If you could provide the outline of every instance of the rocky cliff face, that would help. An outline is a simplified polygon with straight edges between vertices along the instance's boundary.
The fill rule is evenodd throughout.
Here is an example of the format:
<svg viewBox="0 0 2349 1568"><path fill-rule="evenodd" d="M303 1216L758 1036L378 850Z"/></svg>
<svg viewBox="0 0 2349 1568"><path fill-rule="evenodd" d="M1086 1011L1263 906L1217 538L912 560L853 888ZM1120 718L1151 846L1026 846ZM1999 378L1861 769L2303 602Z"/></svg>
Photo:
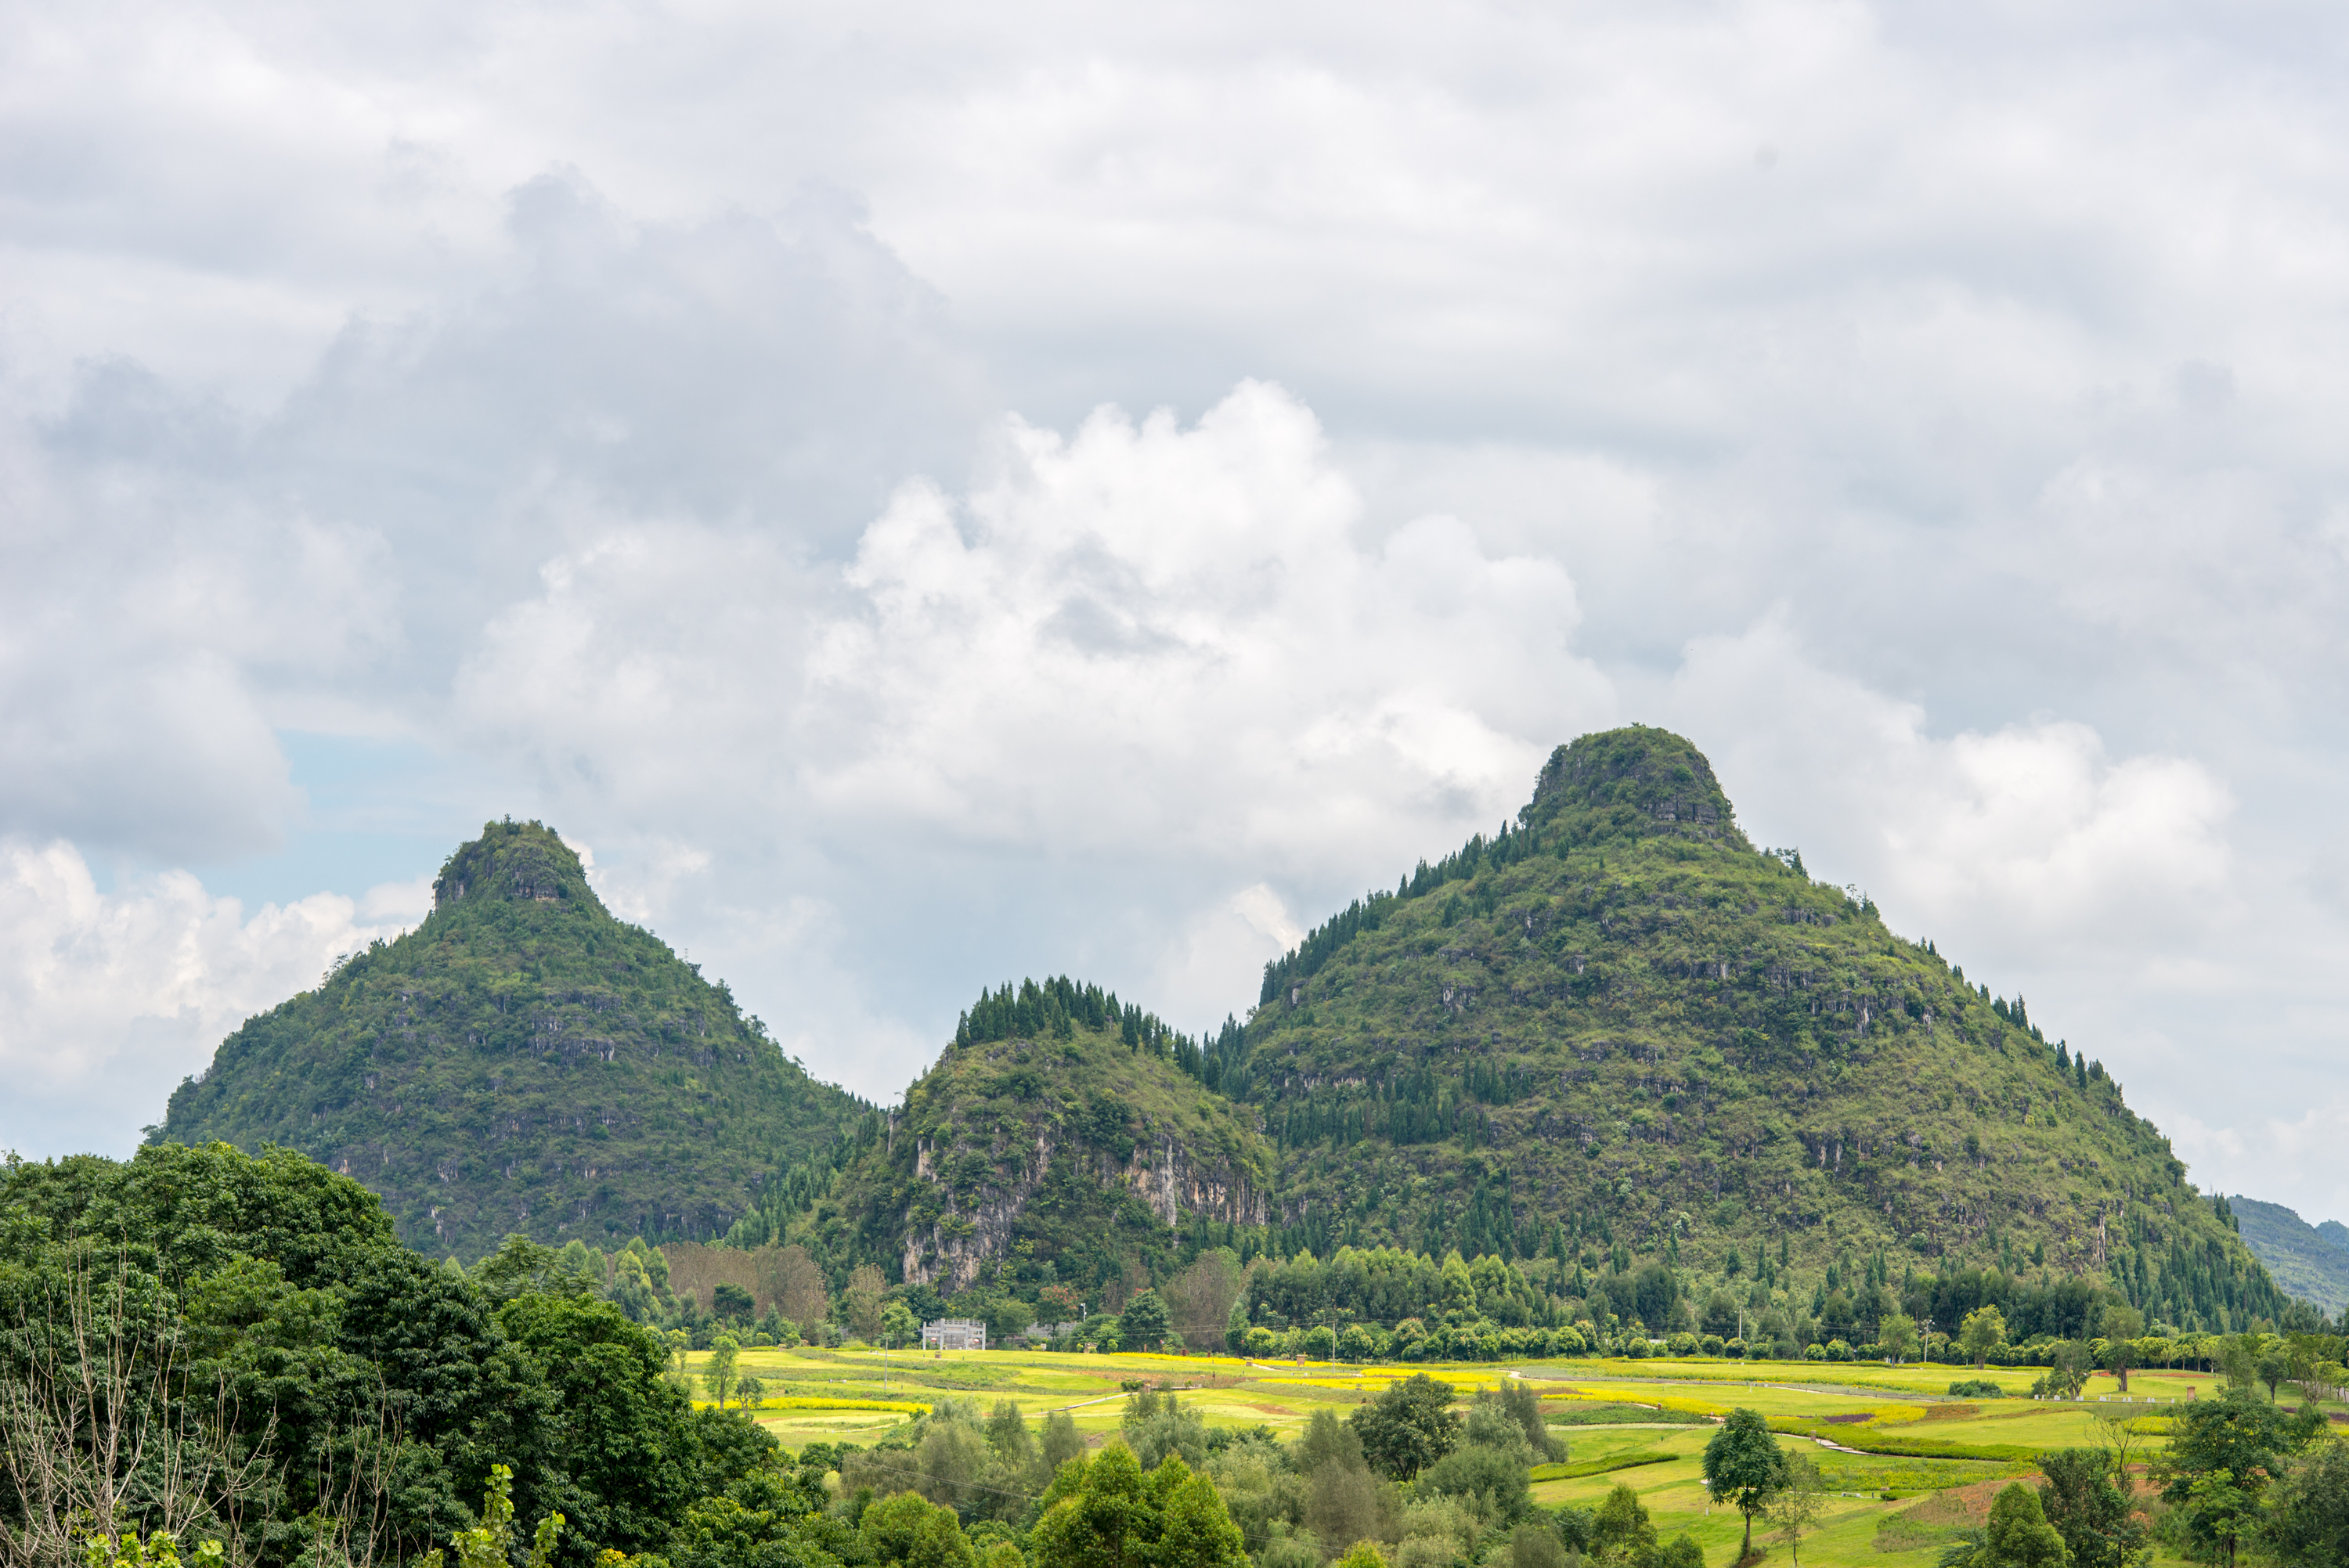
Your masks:
<svg viewBox="0 0 2349 1568"><path fill-rule="evenodd" d="M1011 1272L1086 1288L1123 1276L1134 1263L1171 1248L1186 1231L1264 1224L1268 1213L1268 1155L1251 1118L1144 1047L1123 1043L1114 1030L1076 1027L1063 1039L1019 1038L949 1047L893 1119L889 1138L843 1177L842 1198L871 1250L894 1258L901 1279L953 1293Z"/></svg>
<svg viewBox="0 0 2349 1568"><path fill-rule="evenodd" d="M1031 1148L1012 1162L989 1150L978 1155L993 1167L994 1176L957 1202L952 1189L936 1220L908 1224L900 1252L901 1276L907 1282L930 1284L949 1294L977 1283L988 1265L1009 1256L1031 1204L1043 1193L1058 1162L1071 1185L1092 1188L1112 1210L1138 1201L1171 1234L1188 1219L1238 1225L1263 1225L1268 1216L1268 1201L1247 1163L1218 1160L1204 1164L1167 1130L1159 1130L1123 1161L1079 1140L1060 1140L1049 1128L1039 1127ZM916 1179L932 1180L933 1170L949 1169L976 1151L963 1143L924 1139L915 1152Z"/></svg>

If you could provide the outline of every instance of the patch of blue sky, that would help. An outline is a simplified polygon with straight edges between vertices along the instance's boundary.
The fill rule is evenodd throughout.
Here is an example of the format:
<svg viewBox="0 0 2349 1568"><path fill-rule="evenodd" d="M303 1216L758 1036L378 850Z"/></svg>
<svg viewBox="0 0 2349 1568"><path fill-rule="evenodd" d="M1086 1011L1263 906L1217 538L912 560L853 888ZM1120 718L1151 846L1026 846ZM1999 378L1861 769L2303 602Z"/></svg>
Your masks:
<svg viewBox="0 0 2349 1568"><path fill-rule="evenodd" d="M452 849L479 831L481 822L511 808L500 789L469 761L407 738L381 738L283 729L276 738L307 807L303 819L287 824L283 844L274 851L194 868L213 894L236 896L249 912L267 903L282 904L324 891L357 898L380 884L411 882L436 872Z"/></svg>

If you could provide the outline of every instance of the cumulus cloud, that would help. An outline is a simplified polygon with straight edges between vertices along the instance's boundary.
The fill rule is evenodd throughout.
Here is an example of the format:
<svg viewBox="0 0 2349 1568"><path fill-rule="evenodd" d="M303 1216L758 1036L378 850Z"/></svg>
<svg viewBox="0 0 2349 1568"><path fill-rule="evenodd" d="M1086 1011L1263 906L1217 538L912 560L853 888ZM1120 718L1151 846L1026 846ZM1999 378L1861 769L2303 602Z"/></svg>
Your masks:
<svg viewBox="0 0 2349 1568"><path fill-rule="evenodd" d="M2021 961L2056 940L2075 963L2098 948L2116 954L2160 953L2227 923L2232 894L2227 828L2233 803L2225 784L2191 758L2154 755L2114 759L2095 730L2076 721L2048 718L1935 738L1920 705L1893 699L1811 661L1781 619L1772 618L1741 634L1692 643L1671 688L1674 710L1692 733L1719 737L1711 754L1735 790L1750 829L1785 842L1801 835L1813 873L1862 882L1918 934L1959 934L1969 950L1999 961Z"/></svg>
<svg viewBox="0 0 2349 1568"><path fill-rule="evenodd" d="M326 892L246 914L236 900L212 897L190 873L173 872L110 892L101 892L81 855L69 843L0 840L0 1070L11 1087L0 1114L0 1146L36 1153L87 1149L124 1155L136 1141L138 1122L160 1119L162 1095L180 1078L202 1071L221 1037L252 1015L314 985L336 958L414 924L429 910L429 882L381 885L357 900Z"/></svg>
<svg viewBox="0 0 2349 1568"><path fill-rule="evenodd" d="M1918 8L1785 0L1694 11L1621 5L1454 12L1218 6L1071 14L916 6L877 22L783 9L447 6L300 15L242 0L191 16L136 0L41 15L0 68L0 832L140 870L263 854L306 810L282 731L427 738L599 849L613 903L672 932L809 1043L882 1037L895 1075L976 985L1030 968L1077 968L1203 1022L1227 1004L1204 976L1513 807L1544 747L1619 715L1676 722L1715 754L1751 821L1944 945L2209 1128L2286 1196L2315 1169L2237 1082L2203 1093L2213 1053L2259 1049L2302 1105L2329 1086L2349 830L2317 805L2337 792L2349 539L2336 434L2349 393L2338 286L2349 244L2331 11Z"/></svg>
<svg viewBox="0 0 2349 1568"><path fill-rule="evenodd" d="M1093 955L1177 993L1154 1005L1220 1014L1246 1003L1250 975L1296 933L1265 875L1324 900L1499 820L1518 805L1548 748L1611 711L1609 683L1571 647L1578 614L1572 580L1556 562L1486 554L1455 519L1428 516L1367 541L1358 492L1333 464L1312 413L1275 387L1247 383L1192 424L1102 409L1068 437L1015 421L1004 432L991 476L958 495L925 480L904 486L840 566L811 562L757 537L679 522L624 529L548 566L541 593L498 617L461 676L458 710L480 748L508 752L602 841L628 822L708 823L709 901L752 908L748 882L815 892L862 932L921 863L930 893L890 923L928 969L925 1012L946 1016L992 969L937 972L936 954L981 909L1019 923L983 945L1004 966L1058 969ZM1155 943L1243 954L1226 970L1151 956Z"/></svg>

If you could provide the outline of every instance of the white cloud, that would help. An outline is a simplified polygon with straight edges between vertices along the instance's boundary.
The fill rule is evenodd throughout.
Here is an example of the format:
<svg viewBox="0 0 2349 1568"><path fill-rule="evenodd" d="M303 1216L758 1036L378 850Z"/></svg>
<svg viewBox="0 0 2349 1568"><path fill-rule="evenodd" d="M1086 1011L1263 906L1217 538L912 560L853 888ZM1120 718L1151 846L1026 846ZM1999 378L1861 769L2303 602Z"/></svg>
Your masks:
<svg viewBox="0 0 2349 1568"><path fill-rule="evenodd" d="M747 912L784 893L816 893L863 931L918 863L930 895L889 923L931 953L1013 864L1023 926L995 935L989 966L926 975L920 1014L946 1016L1002 965L1037 972L1076 965L1056 934L1123 926L1095 958L1174 989L1154 1006L1213 1015L1244 1005L1267 938L1295 924L1263 913L1263 876L1324 898L1502 819L1520 802L1548 747L1609 713L1609 684L1569 646L1578 614L1572 581L1554 562L1486 555L1454 519L1427 516L1366 542L1359 496L1331 462L1311 414L1277 388L1249 383L1189 426L1101 410L1069 438L1015 422L1005 434L996 476L958 497L924 481L902 488L843 569L806 562L758 537L675 522L619 531L548 567L542 593L500 616L460 682L460 711L482 748L507 751L540 777L567 818L586 812L599 842L645 821L711 825L690 843L715 860L695 903ZM656 915L679 884L652 865L678 853L646 843L642 870L612 880ZM1249 954L1226 974L1151 954L1160 941ZM1194 916L1199 904L1250 875L1259 880L1228 916ZM868 961L845 954L833 992L874 985Z"/></svg>
<svg viewBox="0 0 2349 1568"><path fill-rule="evenodd" d="M315 985L335 958L416 923L429 911L429 883L372 889L362 902L326 892L245 915L236 900L210 897L192 875L174 872L110 893L100 892L86 863L70 844L0 841L0 1072L11 1086L0 1116L0 1146L43 1153L86 1149L123 1155L137 1140L138 1122L160 1119L162 1092L184 1075L202 1072L219 1038L251 1015Z"/></svg>
<svg viewBox="0 0 2349 1568"><path fill-rule="evenodd" d="M2332 1092L2349 830L2323 810L2348 758L2333 720L2349 668L2344 200L2332 14L2051 5L1992 12L1779 0L1718 7L1002 9L446 5L335 11L104 0L30 17L0 71L0 832L137 867L218 865L285 839L307 808L273 729L419 738L605 851L611 899L795 1007L809 1040L876 1030L911 1054L983 975L1069 967L1221 1015L1178 954L1271 940L1228 910L1234 889L1269 886L1300 923L1515 805L1539 750L1619 711L1671 714L1717 755L1745 808L2109 1056L2218 1128L2257 1129L2262 1108L2199 1092L2212 1054L2260 1050L2294 1105ZM1179 416L1087 419L1104 402Z"/></svg>
<svg viewBox="0 0 2349 1568"><path fill-rule="evenodd" d="M1674 713L1692 734L1704 737L1753 832L1801 837L1813 874L1863 882L1912 934L1961 935L1964 949L2003 961L2023 961L2054 943L2075 962L2095 954L2155 954L2229 923L2233 868L2225 830L2233 804L2225 784L2190 758L2150 755L2113 760L2095 731L2075 721L2047 718L1936 739L1920 706L1892 699L1811 662L1782 620L1773 617L1742 634L1693 642L1671 689Z"/></svg>

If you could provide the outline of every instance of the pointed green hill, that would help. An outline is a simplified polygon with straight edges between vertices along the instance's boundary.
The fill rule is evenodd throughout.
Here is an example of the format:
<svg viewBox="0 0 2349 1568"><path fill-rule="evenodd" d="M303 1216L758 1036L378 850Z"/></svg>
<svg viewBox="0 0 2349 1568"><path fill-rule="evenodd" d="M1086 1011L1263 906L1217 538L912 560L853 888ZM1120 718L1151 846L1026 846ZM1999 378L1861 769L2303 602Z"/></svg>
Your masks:
<svg viewBox="0 0 2349 1568"><path fill-rule="evenodd" d="M1894 934L1864 896L1812 882L1796 856L1761 851L1746 839L1705 758L1678 735L1639 726L1584 738L1555 752L1516 821L1347 910L1268 968L1235 1084L1259 1109L1282 1161L1275 1212L1286 1247L1372 1243L1555 1257L1572 1267L1619 1246L1715 1271L1731 1254L1851 1267L1881 1253L1891 1265L2071 1275L2116 1286L2158 1321L2217 1328L2279 1311L2284 1299L2149 1122L2127 1109L2118 1084L2031 1025L2022 999L1994 998L1924 944Z"/></svg>
<svg viewBox="0 0 2349 1568"><path fill-rule="evenodd" d="M380 1194L406 1242L429 1252L477 1256L513 1232L544 1242L713 1237L750 1210L765 1179L822 1148L869 1109L842 1089L812 1081L731 998L647 932L613 918L593 893L577 857L546 827L498 821L453 853L435 883L435 909L418 929L350 957L319 985L249 1021L222 1044L208 1072L174 1091L157 1141L290 1147L351 1176Z"/></svg>

